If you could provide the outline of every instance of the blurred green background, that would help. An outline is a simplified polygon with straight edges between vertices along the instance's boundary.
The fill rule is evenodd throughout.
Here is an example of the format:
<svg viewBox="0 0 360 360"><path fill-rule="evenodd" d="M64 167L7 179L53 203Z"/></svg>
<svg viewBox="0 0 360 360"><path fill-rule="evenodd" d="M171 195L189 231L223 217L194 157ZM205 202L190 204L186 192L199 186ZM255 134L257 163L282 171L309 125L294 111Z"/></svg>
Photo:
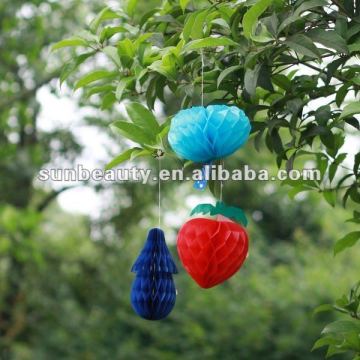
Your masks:
<svg viewBox="0 0 360 360"><path fill-rule="evenodd" d="M37 172L44 167L70 168L82 162L100 168L123 147L122 140L111 135L106 126L121 113L121 106L113 111L102 112L65 87L60 90L58 80L63 55L49 53L51 44L84 27L96 12L106 5L121 6L120 1L68 0L2 0L0 4L0 313L0 359L250 359L323 359L323 351L309 351L324 325L337 315L329 313L312 316L313 309L321 303L331 302L350 287L360 269L360 254L355 251L344 252L334 260L331 250L336 239L356 226L344 222L350 214L339 207L332 208L313 193L289 199L286 188L275 182L232 182L225 185L224 200L245 210L250 220L249 229L251 244L250 255L241 271L224 284L209 290L200 289L181 268L175 249L176 232L181 224L186 221L191 206L210 196L193 192L190 183L169 182L163 185L163 223L169 245L181 272L175 277L178 294L176 307L166 321L148 322L137 317L130 307L129 295L133 275L129 270L145 239L148 229L157 225L157 189L154 184L142 185L137 183L109 184L100 183L44 184L36 181ZM258 153L251 142L225 163L229 169L249 164L256 169L266 167L276 173L275 161L264 146ZM176 108L175 103L157 107L160 114L173 113ZM152 8L157 1L143 0L139 9L139 14ZM177 167L167 159L162 166L169 168Z"/></svg>

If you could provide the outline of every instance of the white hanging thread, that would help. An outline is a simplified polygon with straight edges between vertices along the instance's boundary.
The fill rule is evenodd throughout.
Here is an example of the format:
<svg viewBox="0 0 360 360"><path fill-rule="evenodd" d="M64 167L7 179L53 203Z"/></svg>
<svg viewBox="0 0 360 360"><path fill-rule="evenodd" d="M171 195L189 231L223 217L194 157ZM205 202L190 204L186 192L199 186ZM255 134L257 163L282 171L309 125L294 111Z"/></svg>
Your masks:
<svg viewBox="0 0 360 360"><path fill-rule="evenodd" d="M161 167L161 157L158 157L158 227L161 228L161 181L160 177Z"/></svg>
<svg viewBox="0 0 360 360"><path fill-rule="evenodd" d="M223 199L223 180L220 180L220 200L222 203ZM223 161L222 159L221 164L222 170L224 167L224 159Z"/></svg>
<svg viewBox="0 0 360 360"><path fill-rule="evenodd" d="M201 105L204 106L204 57L202 49L201 52Z"/></svg>
<svg viewBox="0 0 360 360"><path fill-rule="evenodd" d="M204 106L204 57L203 50L201 50L201 105ZM222 203L223 197L223 180L220 180L220 200ZM222 168L224 168L224 160L221 161Z"/></svg>

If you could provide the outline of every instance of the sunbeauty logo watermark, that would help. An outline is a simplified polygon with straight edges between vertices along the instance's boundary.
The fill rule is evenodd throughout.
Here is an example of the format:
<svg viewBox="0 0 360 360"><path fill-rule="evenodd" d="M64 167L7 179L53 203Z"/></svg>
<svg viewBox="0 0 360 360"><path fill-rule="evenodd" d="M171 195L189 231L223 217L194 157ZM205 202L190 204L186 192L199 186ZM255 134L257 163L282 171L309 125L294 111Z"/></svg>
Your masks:
<svg viewBox="0 0 360 360"><path fill-rule="evenodd" d="M228 181L226 180L239 181L281 181L289 179L294 181L299 180L321 180L321 174L319 169L293 169L289 171L282 169L278 170L276 174L272 174L266 169L255 170L246 165L243 168L230 170L226 169L221 165L207 165L200 169L195 169L190 173L182 169L161 169L160 172L150 169L139 168L135 166L128 168L121 168L108 170L98 169L89 169L80 164L74 168L58 169L41 169L36 179L42 182L53 181L70 182L126 182L131 181L146 184L152 181L189 181L211 180Z"/></svg>

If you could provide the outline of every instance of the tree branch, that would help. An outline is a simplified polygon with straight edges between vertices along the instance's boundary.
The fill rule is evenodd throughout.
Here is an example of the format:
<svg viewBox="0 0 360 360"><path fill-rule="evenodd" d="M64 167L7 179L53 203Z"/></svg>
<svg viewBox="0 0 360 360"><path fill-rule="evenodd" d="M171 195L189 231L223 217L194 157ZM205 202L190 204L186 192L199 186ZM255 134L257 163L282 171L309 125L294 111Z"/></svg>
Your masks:
<svg viewBox="0 0 360 360"><path fill-rule="evenodd" d="M45 210L56 197L62 193L68 190L81 186L81 184L77 184L75 185L61 188L58 190L54 190L47 195L43 200L37 207L37 211L41 212Z"/></svg>
<svg viewBox="0 0 360 360"><path fill-rule="evenodd" d="M35 85L32 89L25 89L17 93L12 96L6 98L6 97L0 100L0 111L10 106L14 103L18 101L25 100L34 95L35 95L38 89L47 84L52 80L60 75L60 70L58 69L51 73L46 77Z"/></svg>

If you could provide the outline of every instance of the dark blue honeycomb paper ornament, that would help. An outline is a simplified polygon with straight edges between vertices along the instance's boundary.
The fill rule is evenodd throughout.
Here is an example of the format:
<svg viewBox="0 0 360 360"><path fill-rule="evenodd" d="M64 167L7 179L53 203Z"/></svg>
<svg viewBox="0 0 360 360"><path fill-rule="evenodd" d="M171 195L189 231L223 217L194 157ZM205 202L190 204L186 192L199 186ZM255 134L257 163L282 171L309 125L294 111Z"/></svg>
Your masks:
<svg viewBox="0 0 360 360"><path fill-rule="evenodd" d="M175 304L176 298L176 290L172 274L177 273L177 268L167 247L165 240L164 232L159 228L154 228L149 231L146 243L139 256L131 269L132 272L136 273L136 277L133 283L131 293L131 303L134 310L139 316L149 320L159 320L165 318L172 310Z"/></svg>

